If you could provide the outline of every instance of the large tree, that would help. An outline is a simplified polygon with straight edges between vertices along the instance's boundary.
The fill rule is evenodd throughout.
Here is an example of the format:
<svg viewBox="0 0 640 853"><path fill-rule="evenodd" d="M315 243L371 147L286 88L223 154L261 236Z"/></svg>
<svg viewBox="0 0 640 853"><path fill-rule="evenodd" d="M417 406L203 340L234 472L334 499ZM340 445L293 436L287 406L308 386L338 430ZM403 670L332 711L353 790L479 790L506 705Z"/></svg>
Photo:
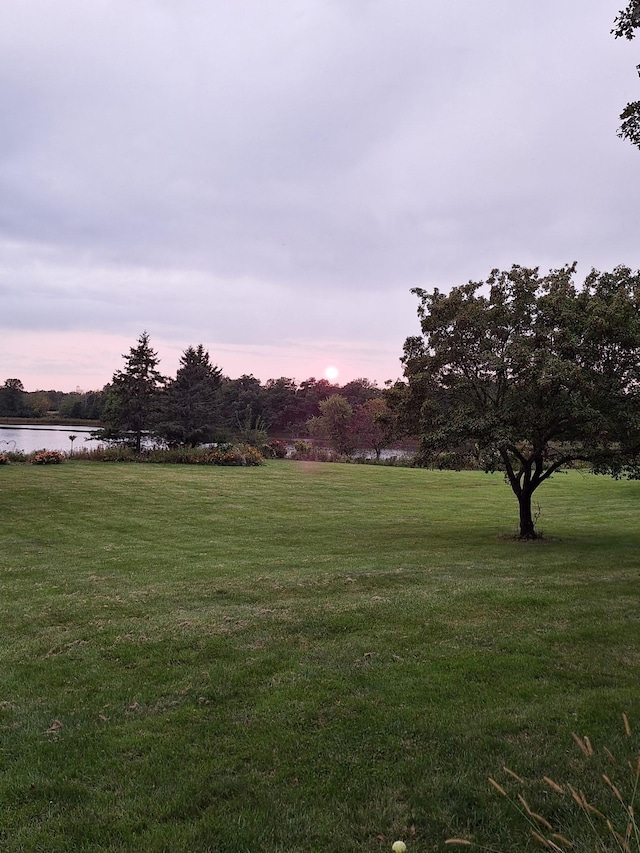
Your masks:
<svg viewBox="0 0 640 853"><path fill-rule="evenodd" d="M493 270L487 280L452 288L449 294L417 288L422 335L406 339L403 360L407 384L389 394L389 403L399 410L407 430L421 437L422 454L427 463L442 451L471 446L488 471L502 469L519 503L520 537L537 538L532 513L532 493L557 471L579 460L616 474L637 460L640 426L640 273L621 266L610 273L591 272L580 289L574 285L575 264L541 275L538 270L514 266L508 271Z"/></svg>
<svg viewBox="0 0 640 853"><path fill-rule="evenodd" d="M221 433L220 414L220 388L222 381L222 371L211 363L209 354L200 343L196 348L189 346L183 353L175 379L167 385L163 399L161 417L155 431L171 445L187 445L193 447L212 441Z"/></svg>
<svg viewBox="0 0 640 853"><path fill-rule="evenodd" d="M353 427L353 408L345 397L339 394L334 394L319 403L320 414L316 417L312 417L307 423L310 435L327 440L333 449L338 453L348 455L352 453L356 445L356 437Z"/></svg>
<svg viewBox="0 0 640 853"><path fill-rule="evenodd" d="M140 336L136 346L132 347L127 355L123 355L125 362L125 368L114 373L111 384L107 390L107 400L103 417L107 427L96 435L107 440L117 440L130 442L138 456L140 454L144 435L153 430L158 417L161 392L166 381L158 370L159 358L151 346L149 334L145 331Z"/></svg>
<svg viewBox="0 0 640 853"><path fill-rule="evenodd" d="M387 448L397 436L397 428L396 419L383 396L370 398L353 409L352 428L358 448L372 450L375 454L376 459L379 460L383 449Z"/></svg>
<svg viewBox="0 0 640 853"><path fill-rule="evenodd" d="M0 389L0 415L12 417L24 417L32 414L27 404L27 395L24 389L23 383L18 378L8 378Z"/></svg>
<svg viewBox="0 0 640 853"><path fill-rule="evenodd" d="M635 30L640 27L640 0L630 0L626 8L620 11L614 22L614 28L612 32L616 38L625 38L631 41L635 36ZM640 101L634 101L627 104L620 116L622 123L618 131L618 136L631 142L636 147L640 148ZM640 64L636 68L640 75Z"/></svg>

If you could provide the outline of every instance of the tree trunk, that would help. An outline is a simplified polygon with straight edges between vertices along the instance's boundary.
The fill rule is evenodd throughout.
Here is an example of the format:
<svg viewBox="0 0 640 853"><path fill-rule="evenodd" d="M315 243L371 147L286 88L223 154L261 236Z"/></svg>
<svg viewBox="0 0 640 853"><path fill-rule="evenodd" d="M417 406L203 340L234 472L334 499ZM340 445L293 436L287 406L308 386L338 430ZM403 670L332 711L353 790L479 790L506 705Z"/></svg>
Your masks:
<svg viewBox="0 0 640 853"><path fill-rule="evenodd" d="M531 505L533 490L523 489L518 495L519 507L520 539L525 539L529 540L539 538L535 531Z"/></svg>

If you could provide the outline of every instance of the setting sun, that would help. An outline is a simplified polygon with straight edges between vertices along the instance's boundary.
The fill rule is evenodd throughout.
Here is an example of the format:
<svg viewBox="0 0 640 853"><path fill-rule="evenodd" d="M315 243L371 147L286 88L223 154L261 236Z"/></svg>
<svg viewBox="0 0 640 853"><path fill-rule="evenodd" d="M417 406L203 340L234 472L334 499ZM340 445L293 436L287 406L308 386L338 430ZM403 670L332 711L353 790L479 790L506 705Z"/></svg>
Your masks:
<svg viewBox="0 0 640 853"><path fill-rule="evenodd" d="M332 382L338 378L339 373L338 369L334 366L329 366L325 369L324 374L326 379Z"/></svg>

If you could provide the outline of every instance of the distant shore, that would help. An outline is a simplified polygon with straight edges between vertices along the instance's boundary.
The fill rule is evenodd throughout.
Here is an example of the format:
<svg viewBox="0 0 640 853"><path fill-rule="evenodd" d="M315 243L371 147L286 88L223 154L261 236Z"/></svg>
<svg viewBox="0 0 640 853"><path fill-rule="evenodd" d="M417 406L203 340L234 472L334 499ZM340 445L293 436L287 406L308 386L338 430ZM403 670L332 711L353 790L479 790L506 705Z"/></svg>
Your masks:
<svg viewBox="0 0 640 853"><path fill-rule="evenodd" d="M22 418L0 417L0 425L9 425L13 426L20 425L40 425L63 426L83 426L100 428L104 425L100 421L87 419L67 419L52 415L39 418Z"/></svg>

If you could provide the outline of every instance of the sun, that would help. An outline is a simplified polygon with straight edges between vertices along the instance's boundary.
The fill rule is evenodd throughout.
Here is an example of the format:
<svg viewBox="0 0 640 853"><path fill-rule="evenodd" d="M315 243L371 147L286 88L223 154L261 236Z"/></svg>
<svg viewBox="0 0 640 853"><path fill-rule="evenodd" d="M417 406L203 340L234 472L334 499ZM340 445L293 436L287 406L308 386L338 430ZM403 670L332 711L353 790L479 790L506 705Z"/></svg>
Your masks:
<svg viewBox="0 0 640 853"><path fill-rule="evenodd" d="M327 366L324 372L325 378L330 381L335 381L338 377L339 373L338 369L334 366Z"/></svg>

